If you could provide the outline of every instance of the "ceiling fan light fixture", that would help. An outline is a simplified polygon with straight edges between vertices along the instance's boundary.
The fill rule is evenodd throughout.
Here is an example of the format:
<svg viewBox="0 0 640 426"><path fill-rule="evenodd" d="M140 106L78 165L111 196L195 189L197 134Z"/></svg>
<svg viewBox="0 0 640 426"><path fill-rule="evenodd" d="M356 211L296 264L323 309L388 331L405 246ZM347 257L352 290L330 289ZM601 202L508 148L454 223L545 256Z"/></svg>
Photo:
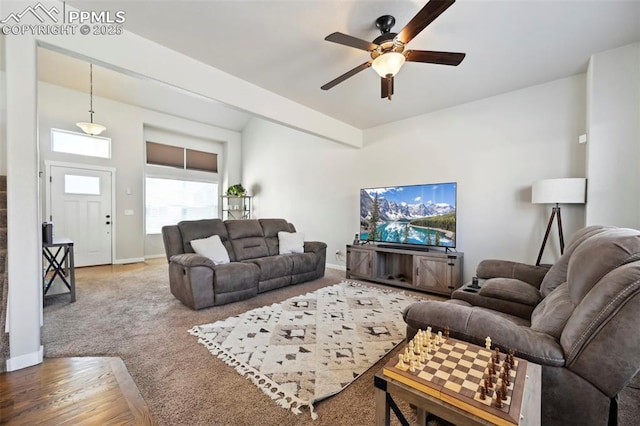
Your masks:
<svg viewBox="0 0 640 426"><path fill-rule="evenodd" d="M398 73L400 69L405 62L406 58L402 53L396 52L386 52L379 56L374 59L372 63L372 67L380 77L386 78L388 75L394 76Z"/></svg>

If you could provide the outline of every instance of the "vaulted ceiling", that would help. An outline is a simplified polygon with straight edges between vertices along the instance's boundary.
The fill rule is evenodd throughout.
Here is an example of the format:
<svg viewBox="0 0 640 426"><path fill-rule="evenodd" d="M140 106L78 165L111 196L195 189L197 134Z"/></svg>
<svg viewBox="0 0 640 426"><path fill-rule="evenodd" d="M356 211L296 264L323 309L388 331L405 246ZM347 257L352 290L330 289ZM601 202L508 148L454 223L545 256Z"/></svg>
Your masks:
<svg viewBox="0 0 640 426"><path fill-rule="evenodd" d="M457 67L407 62L395 78L395 94L392 101L380 98L380 79L373 70L367 69L327 91L319 90L322 85L369 59L368 52L324 41L324 36L337 31L370 41L379 35L374 21L381 15L390 14L396 18L395 31L399 31L424 5L425 1L278 0L184 1L72 1L67 4L82 10L123 10L126 14L125 29L287 98L359 128L364 129L545 82L585 72L590 55L640 40L640 1L576 0L459 0L409 43L411 49L465 52L467 58ZM52 64L45 79L54 82L63 80ZM81 78L78 86L86 86ZM63 84L73 86L73 80Z"/></svg>

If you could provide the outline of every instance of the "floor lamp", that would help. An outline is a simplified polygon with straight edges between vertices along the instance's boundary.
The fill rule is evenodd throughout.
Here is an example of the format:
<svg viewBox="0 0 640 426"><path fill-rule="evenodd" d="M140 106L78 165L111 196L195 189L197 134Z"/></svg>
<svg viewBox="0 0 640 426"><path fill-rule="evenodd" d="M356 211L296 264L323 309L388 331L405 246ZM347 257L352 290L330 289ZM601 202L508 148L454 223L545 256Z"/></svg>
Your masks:
<svg viewBox="0 0 640 426"><path fill-rule="evenodd" d="M532 187L532 204L555 204L552 210L542 244L537 258L536 265L540 265L541 258L555 217L557 216L557 223L560 246L560 253L563 254L564 250L564 241L561 217L561 210L558 204L565 203L573 203L584 204L586 191L586 179L582 178L563 178L559 179L548 179L535 182Z"/></svg>

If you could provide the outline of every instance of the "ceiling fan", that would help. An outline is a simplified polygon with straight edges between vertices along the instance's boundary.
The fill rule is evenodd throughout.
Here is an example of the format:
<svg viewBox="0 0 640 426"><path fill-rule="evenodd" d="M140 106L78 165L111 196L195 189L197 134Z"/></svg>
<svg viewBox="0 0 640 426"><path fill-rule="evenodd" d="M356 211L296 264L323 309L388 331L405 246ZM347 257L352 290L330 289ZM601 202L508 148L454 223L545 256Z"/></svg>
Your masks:
<svg viewBox="0 0 640 426"><path fill-rule="evenodd" d="M405 50L406 45L441 14L455 2L455 0L430 0L410 21L399 33L392 33L391 29L395 23L395 18L390 15L381 16L376 21L376 26L382 33L371 42L338 32L328 35L325 40L370 52L371 59L322 86L321 90L327 90L371 66L381 76L381 98L388 98L390 101L393 94L394 77L406 61L458 66L465 57L465 53L413 50Z"/></svg>

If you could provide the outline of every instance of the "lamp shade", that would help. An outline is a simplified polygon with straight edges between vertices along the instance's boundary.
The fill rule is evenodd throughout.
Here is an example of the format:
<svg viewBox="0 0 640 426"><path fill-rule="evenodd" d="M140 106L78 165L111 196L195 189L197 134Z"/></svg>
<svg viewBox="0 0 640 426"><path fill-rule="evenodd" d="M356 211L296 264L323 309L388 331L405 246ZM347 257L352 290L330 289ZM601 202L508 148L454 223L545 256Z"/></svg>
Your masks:
<svg viewBox="0 0 640 426"><path fill-rule="evenodd" d="M532 186L532 204L538 204L573 203L584 204L586 192L586 178L560 178L558 179L546 179L535 182Z"/></svg>
<svg viewBox="0 0 640 426"><path fill-rule="evenodd" d="M380 77L387 77L388 75L395 76L405 62L405 57L402 53L394 52L387 52L375 58L372 64L372 67Z"/></svg>
<svg viewBox="0 0 640 426"><path fill-rule="evenodd" d="M75 124L82 129L85 133L90 135L93 136L99 135L101 133L106 130L106 127L102 125L96 123L90 122L79 122Z"/></svg>

